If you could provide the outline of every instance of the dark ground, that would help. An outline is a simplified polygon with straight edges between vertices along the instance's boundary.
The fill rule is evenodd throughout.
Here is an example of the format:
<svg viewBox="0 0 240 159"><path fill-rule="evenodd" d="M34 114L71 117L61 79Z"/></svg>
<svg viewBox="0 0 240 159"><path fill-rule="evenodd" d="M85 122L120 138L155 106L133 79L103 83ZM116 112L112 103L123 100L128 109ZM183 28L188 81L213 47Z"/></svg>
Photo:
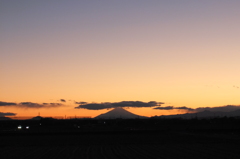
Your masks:
<svg viewBox="0 0 240 159"><path fill-rule="evenodd" d="M138 159L143 158L147 159L151 158L155 159L164 158L174 158L195 159L199 158L203 159L208 158L228 159L233 158L240 159L240 123L239 119L231 118L220 119L202 120L195 119L189 120L182 120L178 119L170 120L154 119L120 120L59 120L49 120L45 119L40 121L1 121L0 142L0 159L55 159L69 159L82 158L101 159L114 158L119 159L134 158ZM30 130L16 130L18 124L25 125L30 125Z"/></svg>

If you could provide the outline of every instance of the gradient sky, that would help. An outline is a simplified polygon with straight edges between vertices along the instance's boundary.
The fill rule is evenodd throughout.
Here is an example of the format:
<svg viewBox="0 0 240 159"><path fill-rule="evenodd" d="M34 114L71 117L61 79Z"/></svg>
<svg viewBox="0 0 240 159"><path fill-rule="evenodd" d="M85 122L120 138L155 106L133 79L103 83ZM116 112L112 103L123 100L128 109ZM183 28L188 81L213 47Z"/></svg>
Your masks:
<svg viewBox="0 0 240 159"><path fill-rule="evenodd" d="M240 105L240 17L240 0L150 0L146 1L142 0L103 0L99 1L95 0L50 0L0 0L0 101L13 102L57 103L61 99L67 100L64 107L43 109L27 109L11 107L0 107L0 112L11 112L16 113L20 116L35 115L39 112L43 115L64 115L95 116L108 110L98 111L73 108L77 106L73 101L98 102L143 101L157 101L176 107L185 106L193 108L202 107L212 107L226 105ZM169 112L148 108L129 108L132 112L147 116L164 114Z"/></svg>

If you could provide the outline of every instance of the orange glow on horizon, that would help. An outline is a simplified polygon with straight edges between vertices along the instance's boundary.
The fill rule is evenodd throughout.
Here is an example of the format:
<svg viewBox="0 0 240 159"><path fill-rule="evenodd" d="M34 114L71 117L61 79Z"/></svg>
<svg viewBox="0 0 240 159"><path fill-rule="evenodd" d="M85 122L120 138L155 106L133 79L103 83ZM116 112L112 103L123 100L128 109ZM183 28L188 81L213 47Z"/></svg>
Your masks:
<svg viewBox="0 0 240 159"><path fill-rule="evenodd" d="M34 108L4 108L3 110L6 112L17 112L16 116L7 116L11 118L21 119L22 118L27 119L38 116L47 117L53 117L61 119L70 118L75 118L75 117L79 118L84 117L88 117L93 118L99 115L107 112L112 110L114 108L108 109L96 110L78 109L74 109L74 107L67 106L69 107L51 108L38 108L40 109ZM151 108L123 108L126 110L137 115L150 117L155 116L167 115L180 114L188 113L188 111L184 110L175 110L177 109L169 110L158 110Z"/></svg>

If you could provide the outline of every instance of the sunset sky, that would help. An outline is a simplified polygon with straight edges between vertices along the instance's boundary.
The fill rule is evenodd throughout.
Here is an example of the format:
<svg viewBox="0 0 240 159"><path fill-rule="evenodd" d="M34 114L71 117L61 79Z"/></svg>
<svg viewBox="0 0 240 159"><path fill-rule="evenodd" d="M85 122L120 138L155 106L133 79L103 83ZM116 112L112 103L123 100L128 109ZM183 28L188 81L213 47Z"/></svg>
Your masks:
<svg viewBox="0 0 240 159"><path fill-rule="evenodd" d="M141 101L147 103L151 101L163 102L162 106L185 107L195 109L199 107L216 107L228 105L240 105L240 0L120 0L67 0L0 0L0 102L0 112L5 113L9 112L15 113L19 116L37 116L39 112L43 116L89 116L93 117L110 110L104 109L98 110L74 109L80 105L74 102L100 103L105 102L114 103L124 101ZM186 110L175 109L169 110L153 109L153 107L129 107L127 110L140 115L152 116L157 115L186 112Z"/></svg>

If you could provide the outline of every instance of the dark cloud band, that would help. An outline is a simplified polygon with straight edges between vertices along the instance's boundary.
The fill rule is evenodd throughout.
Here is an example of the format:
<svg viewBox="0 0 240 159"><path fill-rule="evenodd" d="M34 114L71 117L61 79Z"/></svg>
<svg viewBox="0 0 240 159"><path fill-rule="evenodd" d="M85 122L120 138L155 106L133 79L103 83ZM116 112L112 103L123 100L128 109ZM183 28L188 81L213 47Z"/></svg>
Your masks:
<svg viewBox="0 0 240 159"><path fill-rule="evenodd" d="M4 102L0 101L0 106L8 107L12 107L25 108L51 108L63 106L63 104L59 103L40 103L26 102L16 103Z"/></svg>
<svg viewBox="0 0 240 159"><path fill-rule="evenodd" d="M4 102L0 101L0 106L13 106L18 104L16 103L8 102Z"/></svg>
<svg viewBox="0 0 240 159"><path fill-rule="evenodd" d="M18 106L24 108L48 108L59 107L63 105L60 103L41 103L43 104L28 102L21 102L23 103L19 103Z"/></svg>
<svg viewBox="0 0 240 159"><path fill-rule="evenodd" d="M164 107L158 106L160 107L156 107L152 109L166 110L170 110L175 109L183 110L194 111L194 109L186 107L186 106L179 107L169 106Z"/></svg>
<svg viewBox="0 0 240 159"><path fill-rule="evenodd" d="M152 109L166 110L171 110L175 108L172 106L167 106L165 107L156 107Z"/></svg>
<svg viewBox="0 0 240 159"><path fill-rule="evenodd" d="M15 116L16 114L17 113L5 112L7 113L1 112L0 113L0 117L9 116Z"/></svg>
<svg viewBox="0 0 240 159"><path fill-rule="evenodd" d="M77 107L74 108L78 109L83 108L83 109L96 110L105 109L121 107L148 107L161 106L159 105L164 104L163 102L149 101L151 102L134 101L122 101L120 102L116 102L112 103L108 102L102 103L90 103L82 102L80 103L76 102L76 104L81 104Z"/></svg>

